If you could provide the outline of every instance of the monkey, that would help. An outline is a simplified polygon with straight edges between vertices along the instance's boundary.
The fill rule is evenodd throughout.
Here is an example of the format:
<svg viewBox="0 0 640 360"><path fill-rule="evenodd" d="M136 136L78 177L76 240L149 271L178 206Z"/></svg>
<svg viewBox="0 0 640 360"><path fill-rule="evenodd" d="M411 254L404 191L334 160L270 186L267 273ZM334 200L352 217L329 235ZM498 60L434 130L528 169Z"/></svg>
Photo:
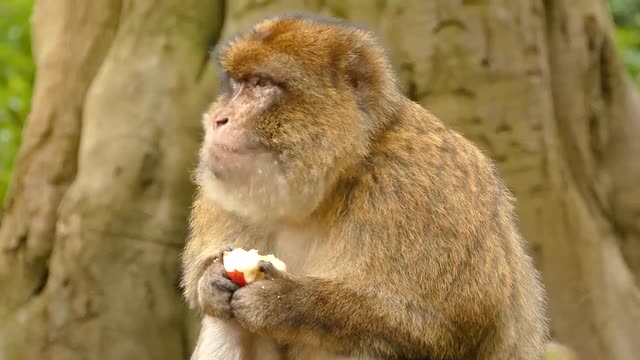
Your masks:
<svg viewBox="0 0 640 360"><path fill-rule="evenodd" d="M514 199L489 156L422 106L403 95L386 52L373 32L345 21L303 14L274 16L258 22L220 45L213 55L220 70L220 92L203 117L204 134L194 177L197 187L189 220L190 236L182 253L182 286L186 302L204 318L192 359L429 359L528 360L541 359L547 339L546 294L516 223ZM274 254L288 265L286 271L278 271L268 261L259 263L266 278L239 288L225 274L221 257L224 251L238 247Z"/></svg>

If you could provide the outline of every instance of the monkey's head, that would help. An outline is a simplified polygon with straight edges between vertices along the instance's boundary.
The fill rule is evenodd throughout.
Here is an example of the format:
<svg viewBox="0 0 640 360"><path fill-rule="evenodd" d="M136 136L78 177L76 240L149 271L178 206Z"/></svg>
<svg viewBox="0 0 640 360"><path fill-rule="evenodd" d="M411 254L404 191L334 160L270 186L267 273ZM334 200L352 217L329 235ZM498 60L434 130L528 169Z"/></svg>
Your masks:
<svg viewBox="0 0 640 360"><path fill-rule="evenodd" d="M366 156L371 140L394 110L398 92L387 60L371 33L331 20L315 20L305 17L280 17L259 22L218 49L217 58L222 74L221 94L204 116L205 138L201 149L197 180L206 195L224 209L246 217L290 220L307 216L316 209L336 181Z"/></svg>

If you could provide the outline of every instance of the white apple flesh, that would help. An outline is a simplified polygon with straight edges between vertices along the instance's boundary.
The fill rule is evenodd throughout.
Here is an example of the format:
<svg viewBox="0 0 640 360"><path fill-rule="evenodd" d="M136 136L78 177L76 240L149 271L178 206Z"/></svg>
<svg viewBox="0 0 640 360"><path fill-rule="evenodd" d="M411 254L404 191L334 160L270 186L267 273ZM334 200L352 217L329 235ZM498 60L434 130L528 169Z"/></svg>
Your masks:
<svg viewBox="0 0 640 360"><path fill-rule="evenodd" d="M272 254L264 256L259 254L257 250L254 249L247 251L241 248L237 248L231 251L223 253L223 264L229 278L235 283L240 286L244 286L255 281L262 279L265 275L260 270L258 265L260 260L268 261L277 269L281 271L286 271L286 265Z"/></svg>

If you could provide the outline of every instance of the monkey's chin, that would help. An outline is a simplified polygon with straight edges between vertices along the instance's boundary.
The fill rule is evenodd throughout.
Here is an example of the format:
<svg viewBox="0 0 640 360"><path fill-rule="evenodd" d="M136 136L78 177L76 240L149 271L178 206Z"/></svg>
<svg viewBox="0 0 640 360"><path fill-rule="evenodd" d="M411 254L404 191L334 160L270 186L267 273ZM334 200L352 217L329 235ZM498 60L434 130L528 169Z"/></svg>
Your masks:
<svg viewBox="0 0 640 360"><path fill-rule="evenodd" d="M262 218L266 215L276 215L288 201L288 185L271 157L260 156L256 158L243 158L235 162L220 162L211 157L201 158L196 175L196 181L202 190L204 195L213 203L225 210L243 217L255 219Z"/></svg>
<svg viewBox="0 0 640 360"><path fill-rule="evenodd" d="M221 149L221 147L214 147L203 161L207 168L215 177L221 181L228 181L234 183L246 181L251 177L260 172L259 167L260 164L273 158L267 152L249 151L241 152Z"/></svg>
<svg viewBox="0 0 640 360"><path fill-rule="evenodd" d="M218 176L215 171L211 171L209 161L201 161L196 174L196 181L205 197L214 204L224 210L255 222L272 221L279 221L288 222L308 215L316 207L320 200L318 189L322 189L324 185L310 180L304 183L303 187L293 186L290 180L274 162L257 161L252 168L242 169L243 176L239 176L239 172L229 172L222 176Z"/></svg>
<svg viewBox="0 0 640 360"><path fill-rule="evenodd" d="M205 166L207 171L219 181L224 182L236 183L246 181L253 171L253 167L248 163L252 162L248 159L241 159L232 163L228 163L217 161L208 161Z"/></svg>

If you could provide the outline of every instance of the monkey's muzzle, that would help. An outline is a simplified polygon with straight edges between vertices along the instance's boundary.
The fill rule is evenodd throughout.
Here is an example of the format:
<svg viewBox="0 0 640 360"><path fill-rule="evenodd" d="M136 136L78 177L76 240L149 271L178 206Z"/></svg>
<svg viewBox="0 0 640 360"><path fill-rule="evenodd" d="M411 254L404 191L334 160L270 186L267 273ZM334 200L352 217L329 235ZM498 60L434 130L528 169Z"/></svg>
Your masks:
<svg viewBox="0 0 640 360"><path fill-rule="evenodd" d="M246 180L246 177L251 176L256 170L260 161L270 158L269 153L255 146L248 146L236 147L220 144L213 144L210 149L207 161L208 168L218 179L234 179L239 181Z"/></svg>

